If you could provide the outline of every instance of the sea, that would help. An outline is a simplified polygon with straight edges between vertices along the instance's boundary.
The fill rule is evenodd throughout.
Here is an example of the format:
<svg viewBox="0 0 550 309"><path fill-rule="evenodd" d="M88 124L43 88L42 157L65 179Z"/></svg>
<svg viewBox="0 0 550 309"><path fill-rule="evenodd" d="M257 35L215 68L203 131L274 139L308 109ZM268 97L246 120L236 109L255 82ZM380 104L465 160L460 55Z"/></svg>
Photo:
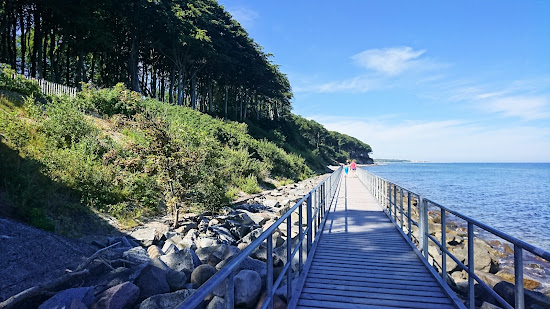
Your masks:
<svg viewBox="0 0 550 309"><path fill-rule="evenodd" d="M384 165L376 165L363 167L369 171L433 201L522 240L550 252L550 163L389 163Z"/></svg>

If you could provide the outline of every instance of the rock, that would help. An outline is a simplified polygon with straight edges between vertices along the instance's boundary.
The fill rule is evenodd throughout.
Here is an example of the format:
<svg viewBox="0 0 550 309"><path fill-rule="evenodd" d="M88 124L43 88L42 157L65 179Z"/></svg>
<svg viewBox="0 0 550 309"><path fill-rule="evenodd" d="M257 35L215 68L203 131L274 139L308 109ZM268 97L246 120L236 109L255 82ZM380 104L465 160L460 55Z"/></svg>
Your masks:
<svg viewBox="0 0 550 309"><path fill-rule="evenodd" d="M267 199L263 201L262 204L263 205L270 208L275 208L279 207L280 204L279 201L278 201L274 199Z"/></svg>
<svg viewBox="0 0 550 309"><path fill-rule="evenodd" d="M226 303L224 299L218 296L214 296L206 308L207 309L225 309L226 307Z"/></svg>
<svg viewBox="0 0 550 309"><path fill-rule="evenodd" d="M227 251L226 252L224 258L223 256L224 261L226 259L234 258L233 257L241 253L242 250L235 246L229 246Z"/></svg>
<svg viewBox="0 0 550 309"><path fill-rule="evenodd" d="M42 309L64 309L72 307L70 306L74 299L83 303L87 306L91 306L94 301L94 287L81 287L79 288L73 288L61 291L56 294L43 303L37 308Z"/></svg>
<svg viewBox="0 0 550 309"><path fill-rule="evenodd" d="M287 308L287 304L278 296L277 295L273 295L273 309L285 309ZM255 308L257 309L261 309L267 297L267 296L266 292L263 292Z"/></svg>
<svg viewBox="0 0 550 309"><path fill-rule="evenodd" d="M139 264L149 262L150 260L149 254L147 252L143 247L139 246L135 247L128 250L123 253L123 258L124 258L132 262L135 262Z"/></svg>
<svg viewBox="0 0 550 309"><path fill-rule="evenodd" d="M144 299L154 295L159 294L170 292L170 287L167 281L166 272L162 269L153 265L149 264L142 270L140 274L137 278L134 283L140 290L139 299Z"/></svg>
<svg viewBox="0 0 550 309"><path fill-rule="evenodd" d="M257 225L261 225L270 218L268 216L267 219L264 215L260 214L253 213L246 210L240 210L238 211L247 214L249 218L253 221L253 223Z"/></svg>
<svg viewBox="0 0 550 309"><path fill-rule="evenodd" d="M202 247L198 249L197 249L196 253L198 257L202 263L208 263L209 257L215 252L219 252L223 257L227 251L229 246L227 245L221 244L223 245L215 245L206 247Z"/></svg>
<svg viewBox="0 0 550 309"><path fill-rule="evenodd" d="M194 289L184 289L186 290L181 290L171 293L161 294L152 296L144 300L139 307L139 309L157 309L174 308L181 304L181 303L195 291Z"/></svg>
<svg viewBox="0 0 550 309"><path fill-rule="evenodd" d="M515 277L514 270L512 269L506 268L496 273L496 275L504 280L509 282L515 284ZM525 274L524 273L523 278L524 288L527 289L532 290L540 286L540 282L536 280Z"/></svg>
<svg viewBox="0 0 550 309"><path fill-rule="evenodd" d="M73 299L68 309L88 309L88 306L81 301L77 299Z"/></svg>
<svg viewBox="0 0 550 309"><path fill-rule="evenodd" d="M263 232L264 231L263 228L258 228L253 230L242 238L240 242L243 243L249 244L251 243L259 237Z"/></svg>
<svg viewBox="0 0 550 309"><path fill-rule="evenodd" d="M217 272L216 268L212 267L213 266L206 264L204 264L199 266L192 272L191 277L191 283L198 284L199 286L201 285L209 279Z"/></svg>
<svg viewBox="0 0 550 309"><path fill-rule="evenodd" d="M169 285L171 291L176 291L185 288L188 280L188 276L183 272L173 271L175 270L170 269L166 274L166 278Z"/></svg>
<svg viewBox="0 0 550 309"><path fill-rule="evenodd" d="M245 269L240 271L235 277L234 285L235 289L235 305L238 306L253 307L257 302L258 298L260 294L262 283L260 275L254 271Z"/></svg>
<svg viewBox="0 0 550 309"><path fill-rule="evenodd" d="M105 291L98 295L98 298L91 307L91 309L122 309L131 307L137 300L139 296L140 291L137 286L130 282L125 282L109 289Z"/></svg>
<svg viewBox="0 0 550 309"><path fill-rule="evenodd" d="M165 247L168 244L172 244L176 246L179 249L187 249L191 248L192 249L196 249L196 246L194 242L191 238L192 237L185 237L183 238L179 235L175 235L167 240L165 243Z"/></svg>
<svg viewBox="0 0 550 309"><path fill-rule="evenodd" d="M150 258L153 259L159 257L164 254L159 247L155 245L152 245L147 248L147 252Z"/></svg>
<svg viewBox="0 0 550 309"><path fill-rule="evenodd" d="M530 290L524 289L525 308L550 308L550 297L538 292L535 292ZM503 281L494 286L494 291L502 297L507 302L513 306L515 305L514 292L514 285L506 281Z"/></svg>
<svg viewBox="0 0 550 309"><path fill-rule="evenodd" d="M481 305L480 309L501 309L501 307L495 305L487 302L483 302L482 307Z"/></svg>
<svg viewBox="0 0 550 309"><path fill-rule="evenodd" d="M494 286L503 280L502 278L494 274L479 271L475 271L475 274L481 279L489 286L492 288L494 288Z"/></svg>
<svg viewBox="0 0 550 309"><path fill-rule="evenodd" d="M195 268L201 264L200 260L192 249L185 249L160 257L160 260L164 262L168 267L174 270L179 272L181 271L185 272L187 276L190 276L192 272Z"/></svg>
<svg viewBox="0 0 550 309"><path fill-rule="evenodd" d="M498 259L494 258L492 254L495 250L485 241L479 238L474 238L474 262L475 260L474 266L475 270L478 270L491 273L496 273L499 268L499 264Z"/></svg>
<svg viewBox="0 0 550 309"><path fill-rule="evenodd" d="M167 241L164 245L162 249L162 252L165 254L163 255L168 255L179 251L179 250L175 244Z"/></svg>
<svg viewBox="0 0 550 309"><path fill-rule="evenodd" d="M211 247L215 246L220 244L220 241L216 238L208 237L205 237L197 239L196 244L198 249L202 248Z"/></svg>
<svg viewBox="0 0 550 309"><path fill-rule="evenodd" d="M222 226L216 225L214 226L210 226L207 231L207 235L211 236L215 236L219 241L220 243L229 245L234 244L236 240L233 237L230 231L224 227Z"/></svg>
<svg viewBox="0 0 550 309"><path fill-rule="evenodd" d="M165 235L169 230L169 226L158 222L152 222L146 224L142 227L130 233L131 238L132 237L144 246L147 247L160 241L165 237Z"/></svg>

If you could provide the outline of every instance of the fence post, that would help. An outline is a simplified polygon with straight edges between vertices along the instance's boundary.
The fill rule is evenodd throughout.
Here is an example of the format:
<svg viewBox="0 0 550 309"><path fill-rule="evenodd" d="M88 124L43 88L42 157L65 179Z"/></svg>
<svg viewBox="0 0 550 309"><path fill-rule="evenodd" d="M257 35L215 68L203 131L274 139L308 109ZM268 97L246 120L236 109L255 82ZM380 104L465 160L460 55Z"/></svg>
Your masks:
<svg viewBox="0 0 550 309"><path fill-rule="evenodd" d="M473 223L468 220L468 232L467 230L468 236L468 289L469 309L475 309L475 305L474 278L472 277L472 273L475 273L474 258L474 244Z"/></svg>
<svg viewBox="0 0 550 309"><path fill-rule="evenodd" d="M420 201L419 202L419 244L423 254L427 261L428 259L428 239L427 235L428 231L427 212L427 204L424 198L419 197Z"/></svg>
<svg viewBox="0 0 550 309"><path fill-rule="evenodd" d="M514 261L515 283L515 307L513 308L520 309L525 309L524 298L524 294L523 271L523 257L522 248L514 243Z"/></svg>
<svg viewBox="0 0 550 309"><path fill-rule="evenodd" d="M308 258L310 257L310 253L312 245L312 197L312 193L310 193L307 199L307 207L306 211L307 217L307 230L308 228L307 237L307 254Z"/></svg>

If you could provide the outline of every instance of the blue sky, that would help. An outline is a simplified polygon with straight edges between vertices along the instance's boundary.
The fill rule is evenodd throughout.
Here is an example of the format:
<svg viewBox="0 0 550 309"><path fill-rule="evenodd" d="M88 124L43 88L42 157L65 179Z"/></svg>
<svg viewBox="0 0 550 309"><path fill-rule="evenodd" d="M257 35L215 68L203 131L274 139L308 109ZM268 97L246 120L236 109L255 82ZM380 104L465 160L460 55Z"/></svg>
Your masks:
<svg viewBox="0 0 550 309"><path fill-rule="evenodd" d="M247 30L252 38L268 52L274 54L273 60L289 78L294 92L293 112L318 122L330 129L351 135L371 145L374 157L449 162L550 162L550 1L355 1L226 0L220 2Z"/></svg>

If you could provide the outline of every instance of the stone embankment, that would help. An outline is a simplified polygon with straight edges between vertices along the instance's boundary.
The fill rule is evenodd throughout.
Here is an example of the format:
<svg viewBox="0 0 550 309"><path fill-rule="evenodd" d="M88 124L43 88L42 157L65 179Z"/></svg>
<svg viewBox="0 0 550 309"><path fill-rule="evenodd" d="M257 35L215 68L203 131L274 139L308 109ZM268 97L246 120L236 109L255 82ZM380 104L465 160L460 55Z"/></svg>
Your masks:
<svg viewBox="0 0 550 309"><path fill-rule="evenodd" d="M258 237L282 215L327 175L324 175L257 195L243 200L237 205L225 208L220 215L202 214L182 214L178 227L172 228L168 217L152 221L124 236L93 241L97 252L82 262L72 271L68 271L52 281L30 288L0 302L0 308L111 308L137 308L142 309L171 308L179 304ZM265 288L267 249L261 246L242 263L235 277L235 305L241 308L259 308L265 300ZM288 237L285 224L273 234L275 279L286 261L286 242ZM225 308L225 286L219 286L202 305L208 309ZM274 308L286 308L286 285L282 285L276 292L274 299ZM291 238L297 235L298 218L292 216L293 227ZM55 260L56 252L50 252L50 258Z"/></svg>
<svg viewBox="0 0 550 309"><path fill-rule="evenodd" d="M474 240L474 262L475 274L510 304L514 305L514 284L515 278L513 264L513 246L498 240L492 240L482 231L476 230ZM550 308L550 261L546 261L529 253L524 255L524 283L526 308ZM467 230L458 219L447 219L446 234L446 249L465 265L468 265L468 241ZM446 261L446 268L448 275L448 282L458 295L465 299L468 291L468 276L466 271L461 269L455 261L447 256ZM428 214L428 230L435 239L441 241L441 212L430 210ZM429 246L429 255L433 258L432 263L439 272L441 272L441 252L431 240ZM476 304L480 306L484 303L498 304L487 292L476 285ZM416 207L412 207L413 218L417 221L418 213ZM418 240L418 229L414 226L411 230ZM413 200L412 204L416 206L417 201Z"/></svg>

